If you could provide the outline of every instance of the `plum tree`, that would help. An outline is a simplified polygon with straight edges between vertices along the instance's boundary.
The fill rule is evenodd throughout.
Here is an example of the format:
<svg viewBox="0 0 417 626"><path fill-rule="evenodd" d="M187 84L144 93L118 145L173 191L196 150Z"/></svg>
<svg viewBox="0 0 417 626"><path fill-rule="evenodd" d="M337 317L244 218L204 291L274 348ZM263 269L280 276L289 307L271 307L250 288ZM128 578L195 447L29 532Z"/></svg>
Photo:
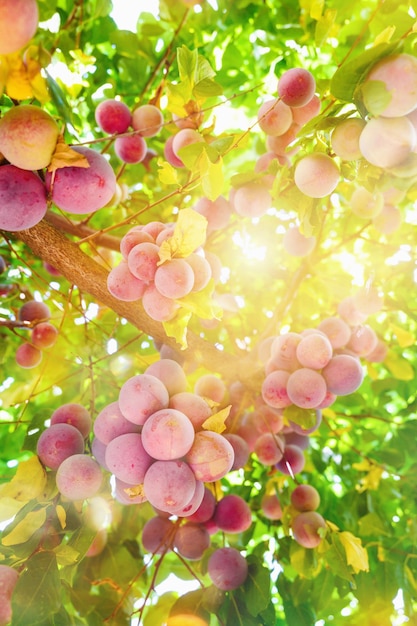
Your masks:
<svg viewBox="0 0 417 626"><path fill-rule="evenodd" d="M0 561L15 584L12 593L0 591L0 619L16 624L112 624L277 625L411 623L416 612L417 560L413 559L416 479L414 468L416 407L416 185L415 2L330 3L194 1L160 0L141 4L122 25L117 3L70 0L64 2L0 1L1 106L0 137L0 345ZM16 49L5 49L16 35ZM35 6L36 20L25 13Z"/></svg>

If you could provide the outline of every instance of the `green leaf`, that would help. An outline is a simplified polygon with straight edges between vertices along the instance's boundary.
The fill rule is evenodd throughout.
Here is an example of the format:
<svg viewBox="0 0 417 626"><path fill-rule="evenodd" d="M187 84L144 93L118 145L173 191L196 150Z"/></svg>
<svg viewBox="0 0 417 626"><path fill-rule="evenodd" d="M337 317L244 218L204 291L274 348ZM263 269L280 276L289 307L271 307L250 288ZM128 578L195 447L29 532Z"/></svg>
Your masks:
<svg viewBox="0 0 417 626"><path fill-rule="evenodd" d="M44 506L43 508L33 511L28 512L26 516L15 526L9 532L5 533L2 539L2 544L5 546L9 546L24 543L30 539L34 534L38 530L42 527L46 519L46 509Z"/></svg>
<svg viewBox="0 0 417 626"><path fill-rule="evenodd" d="M214 201L221 195L224 189L223 163L221 157L218 158L217 162L212 163L208 156L207 152L203 152L199 160L200 171L202 188L205 196Z"/></svg>
<svg viewBox="0 0 417 626"><path fill-rule="evenodd" d="M369 73L375 63L396 51L399 46L398 42L388 44L382 43L363 52L353 60L345 63L341 65L334 75L331 82L330 89L333 96L343 101L352 102L354 98L355 93Z"/></svg>
<svg viewBox="0 0 417 626"><path fill-rule="evenodd" d="M244 595L247 609L249 613L255 617L262 611L268 607L271 598L270 585L270 572L262 565L262 561L253 555L247 556L248 568L248 576L244 584Z"/></svg>
<svg viewBox="0 0 417 626"><path fill-rule="evenodd" d="M315 409L305 409L298 407L295 405L291 405L284 409L284 417L290 421L300 426L305 430L308 430L314 427L317 422L317 413Z"/></svg>
<svg viewBox="0 0 417 626"><path fill-rule="evenodd" d="M197 83L192 90L192 92L196 99L201 100L208 98L217 96L222 95L223 89L221 85L214 80L210 78L205 78Z"/></svg>
<svg viewBox="0 0 417 626"><path fill-rule="evenodd" d="M55 554L51 552L37 552L26 561L25 569L20 575L12 597L12 605L13 617L12 626L35 626L40 624L59 610L61 606L61 586Z"/></svg>
<svg viewBox="0 0 417 626"><path fill-rule="evenodd" d="M184 45L177 49L177 56L178 68L181 81L189 80L191 85L195 84L197 64L198 62L198 50L191 50Z"/></svg>

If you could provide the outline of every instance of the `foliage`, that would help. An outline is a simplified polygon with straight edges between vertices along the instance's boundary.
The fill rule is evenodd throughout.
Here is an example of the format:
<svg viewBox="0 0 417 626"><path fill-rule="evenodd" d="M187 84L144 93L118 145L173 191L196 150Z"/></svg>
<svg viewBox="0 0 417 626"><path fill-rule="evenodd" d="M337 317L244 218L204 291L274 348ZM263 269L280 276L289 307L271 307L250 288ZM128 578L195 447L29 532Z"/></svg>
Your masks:
<svg viewBox="0 0 417 626"><path fill-rule="evenodd" d="M159 17L143 10L133 31L119 30L111 15L111 0L39 0L40 26L29 48L29 67L18 53L1 59L2 114L18 100L41 106L59 121L66 145L83 143L107 153L123 192L121 200L83 218L65 215L52 205L42 223L22 233L4 232L0 252L8 265L0 277L0 351L3 375L0 388L0 520L5 523L0 546L0 561L21 572L13 598L13 626L165 624L169 615L189 610L216 624L309 626L333 623L338 626L414 623L417 606L416 338L417 328L416 269L416 170L398 173L395 184L404 194L398 204L403 222L395 232L384 234L349 210L354 185L388 190L393 176L362 160L340 162L341 178L335 193L322 199L308 198L294 187L294 163L303 155L318 151L333 155L330 134L346 116L366 116L361 85L369 69L379 60L400 50L415 56L417 3L392 0L298 0L207 0L193 9L179 0L160 0ZM123 383L159 359L159 345L166 342L183 362L190 390L203 373L220 374L228 388L239 380L244 386L241 403L233 407L235 417L254 410L260 394L264 368L257 349L269 336L316 327L325 316L336 315L339 303L362 288L383 290L384 306L368 322L389 348L383 363L364 362L365 378L360 388L323 411L322 425L311 436L304 470L294 478L264 466L252 455L246 466L214 484L215 494L237 493L251 505L253 522L249 530L237 535L214 534L209 551L226 543L246 554L250 572L244 586L227 594L214 589L207 574L208 553L199 561L187 561L174 552L150 557L141 545L141 529L154 512L148 504L125 506L113 499L108 475L100 494L108 504L108 542L98 556L85 556L96 532L89 522L90 502L70 502L59 496L52 471L46 473L36 457L36 444L54 409L67 402L84 404L94 418L103 407L116 400ZM314 73L322 111L297 135L294 162L270 167L272 206L261 218L249 219L233 213L226 228L208 232L205 249L219 256L223 269L220 282L207 288L199 298L186 297L176 322L151 323L138 302L118 304L105 289L106 273L120 262L119 239L133 226L156 220L167 223L186 220L164 247L165 258L185 255L202 241L201 224L187 222L188 211L202 195L213 200L263 176L253 170L258 157L266 151L265 136L256 122L259 105L276 96L276 82L286 69L302 66ZM166 119L162 131L147 143L156 155L147 162L123 166L113 152L112 141L97 126L93 112L100 101L117 96L132 109L149 102L160 107ZM44 351L40 366L24 370L15 363L16 348L28 337L28 329L16 322L22 301L33 298L47 302L60 336L54 346ZM328 523L319 547L311 549L297 545L290 532L290 493L297 482L311 483L321 494L320 513ZM175 168L163 157L166 140L177 130L171 116L191 117L202 113L200 131L207 141L182 150L185 168ZM287 254L282 238L289 226L299 223L304 234L318 239L313 253L303 259ZM268 521L261 509L263 493L278 493L284 512L281 521ZM212 430L222 431L231 400L214 417ZM74 153L65 150L55 157L60 168ZM44 262L60 266L60 274L52 277ZM171 582L171 573L184 583ZM233 307L223 306L232 297Z"/></svg>

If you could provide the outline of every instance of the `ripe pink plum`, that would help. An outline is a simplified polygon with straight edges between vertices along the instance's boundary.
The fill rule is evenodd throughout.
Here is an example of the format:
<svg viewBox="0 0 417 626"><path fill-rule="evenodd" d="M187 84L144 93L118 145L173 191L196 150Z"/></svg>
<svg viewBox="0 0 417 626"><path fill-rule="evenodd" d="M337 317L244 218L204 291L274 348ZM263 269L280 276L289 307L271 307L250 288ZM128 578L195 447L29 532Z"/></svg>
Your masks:
<svg viewBox="0 0 417 626"><path fill-rule="evenodd" d="M205 527L201 525L189 522L186 522L177 529L174 538L174 546L180 555L189 560L197 560L201 559L205 551L210 545L210 537L209 533Z"/></svg>
<svg viewBox="0 0 417 626"><path fill-rule="evenodd" d="M200 395L193 393L184 391L184 392L177 393L171 396L169 402L169 406L185 413L192 423L196 431L201 429L202 425L212 414L212 410L206 400Z"/></svg>
<svg viewBox="0 0 417 626"><path fill-rule="evenodd" d="M147 498L144 492L142 484L136 484L126 483L115 476L115 485L114 496L116 500L122 504L127 505L141 504L147 502Z"/></svg>
<svg viewBox="0 0 417 626"><path fill-rule="evenodd" d="M279 433L283 427L283 413L280 409L275 409L263 403L256 407L254 413L254 424L258 432L262 434L266 432Z"/></svg>
<svg viewBox="0 0 417 626"><path fill-rule="evenodd" d="M0 5L0 54L4 55L16 52L25 47L35 34L38 27L39 12L36 0L1 0Z"/></svg>
<svg viewBox="0 0 417 626"><path fill-rule="evenodd" d="M164 156L168 163L174 167L180 168L184 168L184 163L176 156L173 150L173 143L175 136L170 136L166 141L164 147Z"/></svg>
<svg viewBox="0 0 417 626"><path fill-rule="evenodd" d="M81 500L95 496L101 487L103 475L99 465L95 460L88 456L83 454L75 454L65 459L58 468L56 476L56 481L57 487L61 494L70 500Z"/></svg>
<svg viewBox="0 0 417 626"><path fill-rule="evenodd" d="M143 425L148 417L158 410L168 407L169 399L169 394L164 384L157 378L149 374L139 374L128 379L121 387L118 400L120 410L127 419L135 424Z"/></svg>
<svg viewBox="0 0 417 626"><path fill-rule="evenodd" d="M199 506L194 513L188 516L187 520L197 523L205 523L213 517L216 507L216 500L212 492L205 486L202 500Z"/></svg>
<svg viewBox="0 0 417 626"><path fill-rule="evenodd" d="M325 379L318 371L305 367L303 367L290 374L287 385L287 390L288 396L292 403L302 408L316 408L324 399L327 391Z"/></svg>
<svg viewBox="0 0 417 626"><path fill-rule="evenodd" d="M317 547L321 543L322 539L318 531L326 528L326 523L323 517L315 511L306 511L298 514L292 521L292 528L294 539L302 546L309 549Z"/></svg>
<svg viewBox="0 0 417 626"><path fill-rule="evenodd" d="M137 433L125 433L111 440L108 444L106 449L105 458L106 465L113 474L123 482L134 485L143 483L144 477L146 472L154 460L146 451L143 444L141 434Z"/></svg>
<svg viewBox="0 0 417 626"><path fill-rule="evenodd" d="M130 271L127 261L123 261L111 269L107 277L107 288L112 296L122 301L131 302L141 299L147 287L147 283L145 281L138 278Z"/></svg>
<svg viewBox="0 0 417 626"><path fill-rule="evenodd" d="M374 330L368 325L364 324L353 328L352 330L350 339L347 345L347 348L359 356L367 357L366 355L374 350L377 344L378 339Z"/></svg>
<svg viewBox="0 0 417 626"><path fill-rule="evenodd" d="M109 471L105 461L105 455L107 446L101 441L96 437L94 437L91 444L91 451L93 456L102 468Z"/></svg>
<svg viewBox="0 0 417 626"><path fill-rule="evenodd" d="M359 139L362 131L366 125L365 120L358 118L348 118L336 126L331 135L331 144L333 152L340 158L343 160L348 161L358 160L362 158L362 154L359 145Z"/></svg>
<svg viewBox="0 0 417 626"><path fill-rule="evenodd" d="M401 212L397 207L387 204L385 204L379 214L373 218L373 224L376 229L381 233L385 235L389 235L395 232L401 226L402 220L402 216Z"/></svg>
<svg viewBox="0 0 417 626"><path fill-rule="evenodd" d="M172 299L164 296L157 290L154 284L150 284L146 289L143 295L142 302L144 309L148 316L156 321L164 322L173 319L177 313L180 305Z"/></svg>
<svg viewBox="0 0 417 626"><path fill-rule="evenodd" d="M319 370L323 368L329 361L333 354L333 349L331 343L327 337L319 332L314 332L303 337L297 347L296 354L298 360L303 367Z"/></svg>
<svg viewBox="0 0 417 626"><path fill-rule="evenodd" d="M279 136L284 134L290 127L293 120L291 108L286 104L278 99L265 101L260 107L257 115L260 128L268 135L273 136Z"/></svg>
<svg viewBox="0 0 417 626"><path fill-rule="evenodd" d="M90 413L83 405L76 403L66 403L57 408L51 415L51 424L57 424L64 423L72 425L79 430L84 438L88 437L91 431L92 421Z"/></svg>
<svg viewBox="0 0 417 626"><path fill-rule="evenodd" d="M76 454L82 454L84 451L84 439L79 430L69 424L53 424L40 434L37 444L37 453L42 463L47 467L56 471L63 461L70 456Z"/></svg>
<svg viewBox="0 0 417 626"><path fill-rule="evenodd" d="M191 129L186 128L179 131L174 137L172 143L172 150L176 158L180 160L182 165L184 165L181 159L180 151L189 145L196 143L204 142L204 138L198 131Z"/></svg>
<svg viewBox="0 0 417 626"><path fill-rule="evenodd" d="M57 328L48 322L41 322L34 327L31 333L31 343L36 347L40 349L48 348L54 345L56 341L58 334Z"/></svg>
<svg viewBox="0 0 417 626"><path fill-rule="evenodd" d="M173 258L165 262L156 269L154 277L154 283L156 288L161 294L167 298L178 299L183 298L191 292L194 282L194 273L190 265L182 258Z"/></svg>
<svg viewBox="0 0 417 626"><path fill-rule="evenodd" d="M144 549L148 552L154 554L162 554L172 549L172 545L176 530L176 528L173 522L167 518L159 516L155 516L146 521L142 530L141 539Z"/></svg>
<svg viewBox="0 0 417 626"><path fill-rule="evenodd" d="M237 534L245 531L252 525L252 515L251 510L247 502L241 497L235 494L228 494L221 499L217 504L213 518L215 523L219 529L232 534Z"/></svg>
<svg viewBox="0 0 417 626"><path fill-rule="evenodd" d="M288 146L294 142L297 137L297 134L301 127L298 124L292 123L288 130L280 136L267 136L267 142L266 140L267 147L276 157L281 165L289 165L290 163L288 157L294 154L298 151L298 148L294 148L290 150L287 150Z"/></svg>
<svg viewBox="0 0 417 626"><path fill-rule="evenodd" d="M97 152L84 146L80 146L71 148L86 158L89 164L87 168L71 166L58 169L55 173L53 180L50 172L46 174L46 184L51 193L53 202L62 210L77 214L92 213L103 207L111 200L116 188L116 176L111 166L104 156Z"/></svg>
<svg viewBox="0 0 417 626"><path fill-rule="evenodd" d="M129 253L135 245L146 242L151 243L155 243L155 241L151 234L145 231L142 226L137 226L129 230L122 238L120 242L120 251L124 258L124 260L128 258Z"/></svg>
<svg viewBox="0 0 417 626"><path fill-rule="evenodd" d="M147 152L147 146L146 142L140 134L132 134L120 137L117 137L114 143L114 147L115 153L119 159L125 163L133 164L138 163L143 161Z"/></svg>
<svg viewBox="0 0 417 626"><path fill-rule="evenodd" d="M14 589L18 581L19 575L15 569L6 565L0 564L0 626L5 626L12 620L12 606L11 601Z"/></svg>
<svg viewBox="0 0 417 626"><path fill-rule="evenodd" d="M238 188L234 195L233 202L233 206L235 210L240 216L245 217L254 218L263 216L272 204L272 198L267 188L259 183L248 183Z"/></svg>
<svg viewBox="0 0 417 626"><path fill-rule="evenodd" d="M280 461L283 455L284 448L284 444L277 435L268 432L259 436L255 443L254 451L257 456L260 463L264 465L273 465Z"/></svg>
<svg viewBox="0 0 417 626"><path fill-rule="evenodd" d="M98 104L95 110L95 119L100 129L109 134L118 134L126 132L130 126L132 117L129 107L121 101L116 99L107 99Z"/></svg>
<svg viewBox="0 0 417 626"><path fill-rule="evenodd" d="M169 513L178 517L187 517L187 518L197 511L201 504L205 493L205 487L202 481L196 480L196 487L192 498L188 501L186 505L178 509L174 508L169 510Z"/></svg>
<svg viewBox="0 0 417 626"><path fill-rule="evenodd" d="M296 510L300 512L313 511L317 509L320 504L320 496L317 490L313 486L306 484L300 484L295 487L291 494L291 503Z"/></svg>
<svg viewBox="0 0 417 626"><path fill-rule="evenodd" d="M187 387L187 379L184 371L177 361L167 358L162 358L158 361L156 361L147 367L144 373L153 375L163 382L170 396L184 392Z"/></svg>
<svg viewBox="0 0 417 626"><path fill-rule="evenodd" d="M274 493L272 494L264 494L261 501L261 509L263 514L267 519L274 520L281 520L283 513L281 504L277 495Z"/></svg>
<svg viewBox="0 0 417 626"><path fill-rule="evenodd" d="M359 311L364 314L369 315L379 312L382 308L384 302L384 298L383 294L379 288L371 284L370 285L366 284L365 286L359 288L353 297L354 303ZM355 325L361 322L353 322L352 325Z"/></svg>
<svg viewBox="0 0 417 626"><path fill-rule="evenodd" d="M301 340L301 335L298 333L288 332L274 338L271 345L271 356L276 369L281 369L289 371L292 371L300 366L296 357L296 351L298 344Z"/></svg>
<svg viewBox="0 0 417 626"><path fill-rule="evenodd" d="M234 453L232 445L221 435L212 431L201 431L196 433L193 445L185 457L196 478L205 482L213 482L223 477L230 471L234 461Z"/></svg>
<svg viewBox="0 0 417 626"><path fill-rule="evenodd" d="M205 197L200 198L192 208L205 217L206 217L208 223L207 228L209 232L224 228L228 225L232 212L232 208L229 201L223 196L219 196L216 200L213 201Z"/></svg>
<svg viewBox="0 0 417 626"><path fill-rule="evenodd" d="M417 135L413 125L407 117L400 117L386 118L380 117L369 120L361 133L359 141L360 150L364 158L370 163L378 167L384 168L391 168L402 163L409 155L416 145L417 141Z"/></svg>
<svg viewBox="0 0 417 626"><path fill-rule="evenodd" d="M15 359L17 364L21 367L25 369L30 369L35 367L41 363L42 357L42 352L38 348L33 345L29 343L25 342L18 347L15 353Z"/></svg>
<svg viewBox="0 0 417 626"><path fill-rule="evenodd" d="M139 432L140 426L134 424L123 416L120 410L118 402L112 402L101 410L96 417L94 421L94 434L100 441L106 445L112 440L121 435L132 432Z"/></svg>
<svg viewBox="0 0 417 626"><path fill-rule="evenodd" d="M194 281L192 289L192 292L197 292L203 289L209 282L212 276L212 272L211 267L209 263L206 258L198 253L194 252L187 256L185 260L190 266L193 272L194 276Z"/></svg>
<svg viewBox="0 0 417 626"><path fill-rule="evenodd" d="M142 281L149 282L153 280L160 260L159 253L159 247L156 243L144 242L136 245L130 250L127 261L129 269L134 276Z"/></svg>
<svg viewBox="0 0 417 626"><path fill-rule="evenodd" d="M363 380L364 374L359 359L353 356L345 354L340 354L333 357L322 371L323 378L325 379L328 390L337 395L347 395L357 390L360 386Z"/></svg>
<svg viewBox="0 0 417 626"><path fill-rule="evenodd" d="M314 94L310 101L306 104L300 107L296 107L292 108L293 122L301 127L308 123L312 119L317 116L320 112L321 102L318 96Z"/></svg>
<svg viewBox="0 0 417 626"><path fill-rule="evenodd" d="M48 320L50 317L50 309L45 303L34 300L27 300L20 308L18 314L18 318L20 321L37 322Z"/></svg>
<svg viewBox="0 0 417 626"><path fill-rule="evenodd" d="M377 344L371 352L366 355L366 360L370 362L376 362L380 363L384 361L388 353L388 348L385 342L378 338Z"/></svg>
<svg viewBox="0 0 417 626"><path fill-rule="evenodd" d="M303 470L305 465L305 458L303 452L297 445L293 444L289 444L285 446L283 458L274 466L283 473L288 475L293 476Z"/></svg>
<svg viewBox="0 0 417 626"><path fill-rule="evenodd" d="M208 575L216 587L224 591L236 589L244 583L248 574L248 566L246 561L239 551L234 548L228 547L216 549L211 555L208 561L207 566Z"/></svg>
<svg viewBox="0 0 417 626"><path fill-rule="evenodd" d="M280 78L278 82L278 94L282 101L289 106L296 108L304 106L310 102L314 94L316 85L314 77L309 71L302 68L291 68L285 72Z"/></svg>
<svg viewBox="0 0 417 626"><path fill-rule="evenodd" d="M307 237L301 233L298 227L290 227L285 233L283 239L283 244L284 248L290 255L298 257L304 257L309 255L314 250L316 243L316 237L314 236Z"/></svg>
<svg viewBox="0 0 417 626"><path fill-rule="evenodd" d="M262 384L262 398L268 406L276 408L284 408L291 405L293 401L288 397L287 387L290 373L284 370L277 370L272 371L267 375Z"/></svg>
<svg viewBox="0 0 417 626"><path fill-rule="evenodd" d="M206 374L199 377L196 382L194 388L194 392L198 395L211 400L216 403L221 404L226 394L227 390L225 383L219 378L213 374Z"/></svg>
<svg viewBox="0 0 417 626"><path fill-rule="evenodd" d="M192 423L184 413L171 408L167 408L157 411L149 416L142 428L142 442L145 449L154 459L161 460L171 460L178 459L187 454L193 444L195 432Z"/></svg>
<svg viewBox="0 0 417 626"><path fill-rule="evenodd" d="M299 190L306 195L313 198L322 198L332 193L336 188L339 181L340 173L338 167L333 159L329 156L323 153L313 153L302 158L296 163L294 174L294 181Z"/></svg>
<svg viewBox="0 0 417 626"><path fill-rule="evenodd" d="M228 442L232 445L234 453L234 461L232 466L231 471L242 468L246 465L250 455L249 447L246 441L240 436L236 434L232 433L227 433L223 435Z"/></svg>
<svg viewBox="0 0 417 626"><path fill-rule="evenodd" d="M196 478L190 466L185 461L171 460L163 461L158 459L150 466L145 475L143 483L145 493L150 503L159 510L170 512L174 509L177 510L187 505L195 493L196 485Z"/></svg>
<svg viewBox="0 0 417 626"><path fill-rule="evenodd" d="M341 318L334 316L329 316L321 321L318 326L318 329L325 333L334 349L340 348L346 345L350 339L351 329L349 325Z"/></svg>
<svg viewBox="0 0 417 626"><path fill-rule="evenodd" d="M368 317L368 313L359 309L354 296L348 296L341 301L338 306L338 313L348 324L353 326L359 324L363 323Z"/></svg>
<svg viewBox="0 0 417 626"><path fill-rule="evenodd" d="M354 190L350 199L350 208L354 214L363 219L372 219L380 213L383 207L384 201L383 193L377 191L373 192L370 191L364 187L359 187Z"/></svg>
<svg viewBox="0 0 417 626"><path fill-rule="evenodd" d="M371 114L378 115L389 118L400 117L406 115L412 111L417 107L417 61L415 57L409 54L401 53L386 57L376 63L368 74L363 86L372 86L372 81L377 81L383 84L385 88L380 98L377 98L373 90L364 89L363 94L364 103L366 107ZM387 94L390 96L386 99Z"/></svg>
<svg viewBox="0 0 417 626"><path fill-rule="evenodd" d="M154 105L149 104L140 106L133 111L132 116L132 127L144 137L152 137L158 134L162 127L164 120L163 116L159 108Z"/></svg>
<svg viewBox="0 0 417 626"><path fill-rule="evenodd" d="M46 188L38 175L33 172L10 165L4 165L0 167L0 229L8 231L19 231L30 228L40 222L47 210Z"/></svg>
<svg viewBox="0 0 417 626"><path fill-rule="evenodd" d="M6 159L13 165L25 170L37 170L45 168L50 164L57 141L59 133L58 125L49 113L34 105L19 105L9 109L0 120L0 150Z"/></svg>

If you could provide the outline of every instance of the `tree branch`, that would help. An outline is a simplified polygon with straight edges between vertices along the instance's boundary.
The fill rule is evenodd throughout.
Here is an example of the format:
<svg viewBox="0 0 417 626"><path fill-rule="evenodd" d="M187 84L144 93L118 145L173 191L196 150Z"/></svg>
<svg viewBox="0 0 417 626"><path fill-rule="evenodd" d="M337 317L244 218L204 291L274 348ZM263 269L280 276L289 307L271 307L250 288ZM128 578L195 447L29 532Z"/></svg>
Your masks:
<svg viewBox="0 0 417 626"><path fill-rule="evenodd" d="M137 328L158 341L169 345L178 350L178 345L175 340L166 336L162 324L153 320L146 314L140 301L131 303L121 301L113 297L107 289L107 270L100 265L81 250L78 246L67 239L65 235L44 219L32 228L13 234L25 243L33 253L60 271L67 279L81 290L87 292L99 302L113 310L117 314L126 319ZM250 388L259 390L262 380L262 372L257 369L256 364L251 356L236 356L219 350L209 342L189 331L187 337L188 347L183 353L187 360L204 365L208 370L219 373L228 381L239 380Z"/></svg>
<svg viewBox="0 0 417 626"><path fill-rule="evenodd" d="M120 251L120 238L97 231L82 223L74 223L65 217L53 212L48 212L45 217L45 220L50 224L62 231L76 236L80 238L85 238L95 236L92 240L97 246L101 246L116 251Z"/></svg>

